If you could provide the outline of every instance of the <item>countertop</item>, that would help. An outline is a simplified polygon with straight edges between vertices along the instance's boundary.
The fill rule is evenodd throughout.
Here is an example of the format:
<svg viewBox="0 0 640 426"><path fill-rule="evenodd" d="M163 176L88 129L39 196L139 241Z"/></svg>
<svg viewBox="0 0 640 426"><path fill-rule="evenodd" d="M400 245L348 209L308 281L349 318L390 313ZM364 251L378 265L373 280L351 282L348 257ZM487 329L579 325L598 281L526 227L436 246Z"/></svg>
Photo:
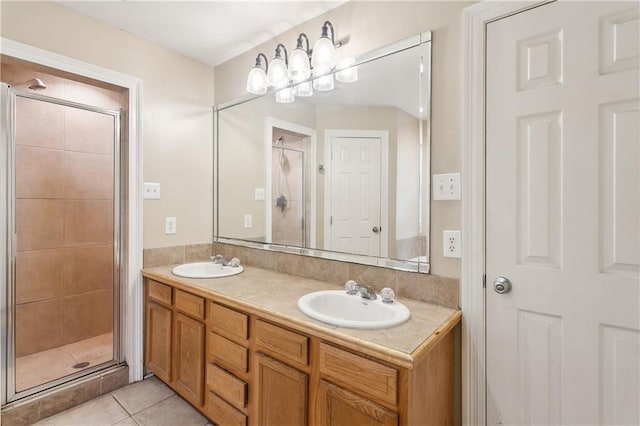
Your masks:
<svg viewBox="0 0 640 426"><path fill-rule="evenodd" d="M408 307L411 313L411 320L392 328L373 330L353 329L334 326L312 319L301 312L297 305L298 298L308 293L321 290L336 290L340 287L321 281L284 274L247 265L241 274L229 277L208 279L192 279L175 276L171 271L175 265L146 268L142 271L144 277L167 283L173 286L248 312L258 314L266 319L282 323L284 325L386 360L410 369L414 362L431 348L443 335L460 321L462 311L404 298L396 299Z"/></svg>

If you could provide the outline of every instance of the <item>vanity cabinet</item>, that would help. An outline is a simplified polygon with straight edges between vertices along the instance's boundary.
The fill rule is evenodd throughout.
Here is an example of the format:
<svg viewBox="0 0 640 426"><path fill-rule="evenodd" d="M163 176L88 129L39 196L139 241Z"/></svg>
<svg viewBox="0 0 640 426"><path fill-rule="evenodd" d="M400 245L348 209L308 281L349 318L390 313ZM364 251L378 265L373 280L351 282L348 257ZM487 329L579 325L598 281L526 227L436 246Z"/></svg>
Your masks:
<svg viewBox="0 0 640 426"><path fill-rule="evenodd" d="M146 278L146 311L145 364L158 377L191 403L215 424L238 426L370 425L399 426L422 425L450 425L453 421L453 329L460 320L460 314L455 312L412 353L399 356L397 351L370 344L360 339L347 339L332 331L317 327L306 327L304 323L287 321L287 317L258 310L228 297L218 301L217 295L173 279L160 283L155 275L152 279Z"/></svg>

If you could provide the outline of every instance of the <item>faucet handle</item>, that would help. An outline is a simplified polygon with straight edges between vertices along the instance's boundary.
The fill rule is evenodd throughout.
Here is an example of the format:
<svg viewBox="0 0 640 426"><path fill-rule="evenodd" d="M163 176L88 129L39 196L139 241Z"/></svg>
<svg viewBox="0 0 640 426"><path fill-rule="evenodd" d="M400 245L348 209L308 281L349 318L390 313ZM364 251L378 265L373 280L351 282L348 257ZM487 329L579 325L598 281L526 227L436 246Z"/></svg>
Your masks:
<svg viewBox="0 0 640 426"><path fill-rule="evenodd" d="M380 295L382 299L382 302L387 303L393 303L394 301L395 294L393 290L390 287L386 287L382 289L381 288Z"/></svg>
<svg viewBox="0 0 640 426"><path fill-rule="evenodd" d="M229 266L234 267L239 267L240 265L240 260L237 258L235 257L231 259L229 263Z"/></svg>
<svg viewBox="0 0 640 426"><path fill-rule="evenodd" d="M347 293L348 294L353 295L358 293L358 287L359 287L356 281L352 280L347 280L349 281L346 281L344 286Z"/></svg>
<svg viewBox="0 0 640 426"><path fill-rule="evenodd" d="M211 258L210 258L214 264L220 264L225 262L225 259L223 255L217 254L219 255L211 256Z"/></svg>

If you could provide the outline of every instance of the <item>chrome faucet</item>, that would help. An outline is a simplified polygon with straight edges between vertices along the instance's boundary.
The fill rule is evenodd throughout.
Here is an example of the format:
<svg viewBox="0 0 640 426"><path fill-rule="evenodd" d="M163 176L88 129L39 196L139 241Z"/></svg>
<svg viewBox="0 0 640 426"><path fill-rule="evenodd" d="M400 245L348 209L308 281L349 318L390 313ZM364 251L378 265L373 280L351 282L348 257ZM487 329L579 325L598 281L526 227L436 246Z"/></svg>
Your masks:
<svg viewBox="0 0 640 426"><path fill-rule="evenodd" d="M358 288L358 292L360 293L361 297L367 299L372 300L376 300L376 294L374 289L370 286L363 285L359 285Z"/></svg>
<svg viewBox="0 0 640 426"><path fill-rule="evenodd" d="M236 267L240 266L240 260L237 258L232 258L231 260L227 260L223 255L215 255L217 256L212 256L211 259L214 264L220 264L224 266L227 266Z"/></svg>

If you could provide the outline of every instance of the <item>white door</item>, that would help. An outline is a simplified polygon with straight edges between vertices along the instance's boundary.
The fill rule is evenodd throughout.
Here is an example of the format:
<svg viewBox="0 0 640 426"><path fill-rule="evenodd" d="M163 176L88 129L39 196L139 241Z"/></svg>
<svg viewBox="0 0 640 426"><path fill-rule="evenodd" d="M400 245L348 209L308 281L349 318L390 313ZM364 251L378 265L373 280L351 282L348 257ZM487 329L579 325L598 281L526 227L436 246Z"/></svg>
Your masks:
<svg viewBox="0 0 640 426"><path fill-rule="evenodd" d="M637 2L556 2L496 21L487 25L486 213L487 413L489 424L640 424L640 186L639 11ZM500 276L508 278L514 287L509 293L499 294L494 290L494 280Z"/></svg>
<svg viewBox="0 0 640 426"><path fill-rule="evenodd" d="M331 173L330 220L331 250L342 252L375 256L380 256L381 232L386 232L381 226L381 139L366 137L331 137Z"/></svg>

